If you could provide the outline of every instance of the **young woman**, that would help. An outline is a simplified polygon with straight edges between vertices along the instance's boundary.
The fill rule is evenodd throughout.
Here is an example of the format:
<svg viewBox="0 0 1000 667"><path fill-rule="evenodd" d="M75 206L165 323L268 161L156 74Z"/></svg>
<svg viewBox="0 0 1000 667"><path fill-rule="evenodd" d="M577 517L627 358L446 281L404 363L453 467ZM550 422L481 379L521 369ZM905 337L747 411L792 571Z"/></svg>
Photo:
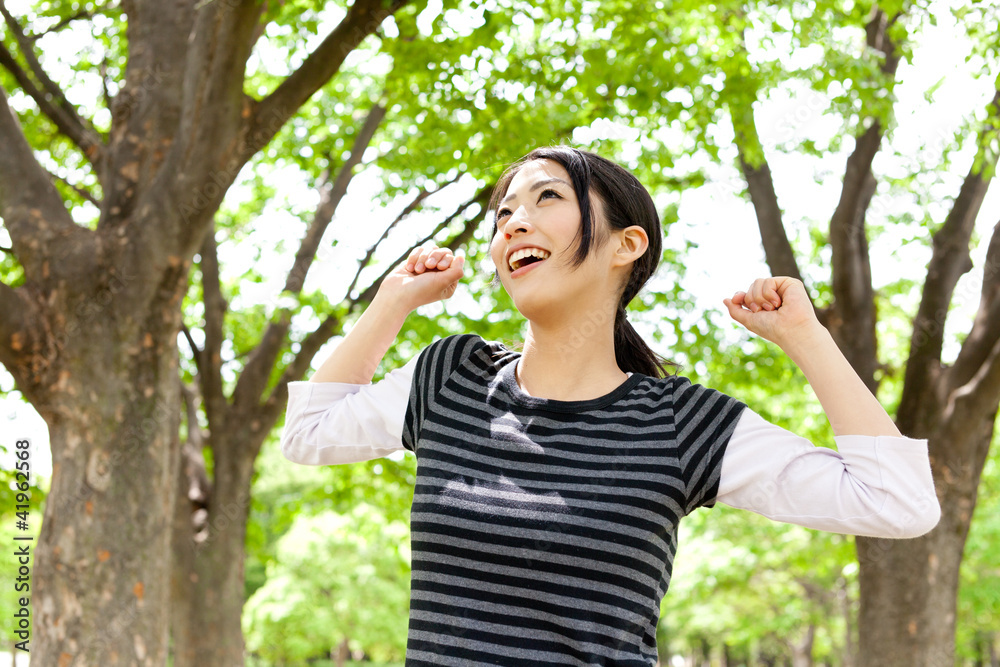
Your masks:
<svg viewBox="0 0 1000 667"><path fill-rule="evenodd" d="M629 325L624 310L655 270L661 251L660 224L650 195L628 171L597 155L565 147L537 149L512 166L501 179L489 208L496 211L491 253L497 276L528 323L522 353L473 335L449 336L430 345L410 362L371 385L373 373L412 309L451 296L463 274L464 260L441 248L418 249L386 279L367 310L310 382L291 383L282 451L293 462L314 465L365 461L406 447L419 462L411 514L412 578L407 665L584 665L651 666L657 663L655 635L661 600L669 584L679 519L697 508L721 502L782 521L833 532L900 538L919 536L936 526L940 511L933 486L925 441L904 438L816 319L801 282L788 278L762 278L724 302L733 320L780 346L807 376L833 427L838 451L814 445L762 419L740 401L672 374Z"/></svg>

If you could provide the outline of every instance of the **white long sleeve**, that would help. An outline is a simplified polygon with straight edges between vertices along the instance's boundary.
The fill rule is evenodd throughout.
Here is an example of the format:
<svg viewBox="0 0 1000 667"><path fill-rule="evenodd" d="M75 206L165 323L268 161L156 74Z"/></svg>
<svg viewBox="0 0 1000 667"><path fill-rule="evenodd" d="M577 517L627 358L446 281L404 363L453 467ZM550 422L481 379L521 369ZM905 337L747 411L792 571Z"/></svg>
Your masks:
<svg viewBox="0 0 1000 667"><path fill-rule="evenodd" d="M937 524L940 510L931 475L926 441L900 437L842 436L835 438L839 451L815 446L806 439L772 424L748 408L744 410L724 453L717 502L755 512L778 521L833 532L882 537L905 538L925 534ZM291 382L281 449L284 456L293 462L310 465L346 464L374 459L403 449L401 436L416 357L375 384Z"/></svg>
<svg viewBox="0 0 1000 667"><path fill-rule="evenodd" d="M935 493L926 440L884 436L835 436L838 450L815 446L807 440L768 422L749 409L744 409L723 457L718 502L755 512L772 519L825 531L877 537L908 538L924 534L936 525L940 516L940 506Z"/></svg>
<svg viewBox="0 0 1000 667"><path fill-rule="evenodd" d="M405 365L386 374L381 381L373 384L356 384L325 382L290 382L285 425L281 440L282 454L292 462L309 465L332 465L359 462L381 457L402 449L401 434L417 355Z"/></svg>

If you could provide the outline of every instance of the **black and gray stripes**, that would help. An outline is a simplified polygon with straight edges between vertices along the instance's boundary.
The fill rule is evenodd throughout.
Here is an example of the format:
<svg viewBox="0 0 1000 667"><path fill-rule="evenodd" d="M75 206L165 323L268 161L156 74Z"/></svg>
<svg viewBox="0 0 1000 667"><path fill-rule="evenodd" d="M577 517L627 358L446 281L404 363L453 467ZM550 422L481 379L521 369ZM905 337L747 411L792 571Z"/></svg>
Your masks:
<svg viewBox="0 0 1000 667"><path fill-rule="evenodd" d="M527 396L518 386L513 372L519 355L471 334L442 338L424 350L416 366L403 429L403 445L417 454L418 468L411 516L412 578L407 665L606 665L647 667L656 664L655 632L661 598L668 588L679 519L697 507L714 503L724 450L744 405L731 398L678 377L660 379L634 374L610 395L587 401L553 401Z"/></svg>

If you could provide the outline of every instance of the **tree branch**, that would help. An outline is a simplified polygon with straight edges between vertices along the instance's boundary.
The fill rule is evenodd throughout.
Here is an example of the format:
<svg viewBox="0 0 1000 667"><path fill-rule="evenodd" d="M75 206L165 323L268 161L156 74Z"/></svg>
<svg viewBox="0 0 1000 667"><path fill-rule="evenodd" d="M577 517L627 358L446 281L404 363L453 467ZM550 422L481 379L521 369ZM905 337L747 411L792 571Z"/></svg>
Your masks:
<svg viewBox="0 0 1000 667"><path fill-rule="evenodd" d="M181 395L185 409L187 428L188 433L187 437L187 441L199 449L204 445L205 439L197 415L197 396L194 388L181 381Z"/></svg>
<svg viewBox="0 0 1000 667"><path fill-rule="evenodd" d="M200 377L203 373L203 369L202 367L203 361L202 356L204 351L199 348L194 340L190 330L186 323L182 322L181 325L181 330L191 350L193 359L199 375Z"/></svg>
<svg viewBox="0 0 1000 667"><path fill-rule="evenodd" d="M275 423L281 411L285 408L288 392L288 383L292 381L298 381L303 378L317 352L324 345L342 328L342 320L338 315L332 314L324 318L318 327L307 335L299 344L299 350L292 361L285 369L276 385L260 408L262 424ZM347 316L353 311L349 310Z"/></svg>
<svg viewBox="0 0 1000 667"><path fill-rule="evenodd" d="M321 200L310 226L298 249L293 266L287 277L283 291L297 294L301 292L307 274L314 260L321 240L354 175L354 169L359 164L386 112L386 108L379 103L372 107L355 139L351 152L346 162L342 165L332 186L326 180L320 187Z"/></svg>
<svg viewBox="0 0 1000 667"><path fill-rule="evenodd" d="M980 305L972 327L962 346L954 364L947 372L947 381L945 385L949 392L969 382L985 363L990 352L1000 337L1000 221L995 226L987 252L981 291Z"/></svg>
<svg viewBox="0 0 1000 667"><path fill-rule="evenodd" d="M977 137L979 150L944 223L933 236L933 251L926 275L920 304L914 322L899 412L900 427L912 428L928 406L925 402L931 397L922 389L940 369L946 319L956 286L962 275L971 270L970 241L980 209L988 190L999 157L991 147L991 136L997 129L988 122ZM990 289L991 277L986 273L983 284L983 299L974 330L978 336L967 339L949 381L953 387L966 382L976 370L969 364L981 363L992 342L984 349L985 341L979 337L990 332L988 312L992 303ZM989 105L990 118L996 118L1000 95L999 89ZM997 240L995 231L987 261L1000 261L995 244Z"/></svg>
<svg viewBox="0 0 1000 667"><path fill-rule="evenodd" d="M130 52L123 83L112 104L114 164L108 164L108 172L115 175L104 191L106 202L99 228L114 239L123 227L139 225L149 228L143 232L140 263L162 265L165 256L189 257L196 253L213 224L216 210L243 165L235 160L246 119L244 84L250 37L266 4L257 0L224 0L208 2L189 0L182 2L129 2L126 6L129 42L144 47ZM158 223L150 228L141 218L143 211L156 211Z"/></svg>
<svg viewBox="0 0 1000 667"><path fill-rule="evenodd" d="M772 175L759 136L755 120L752 101L738 101L728 103L734 130L734 142L738 151L738 160L755 212L766 261L772 275L793 277L805 283L799 268L782 219L782 211L776 196ZM749 66L745 44L745 36L741 30L741 48L733 64ZM743 82L744 76L736 71L726 71L726 84L732 89L732 82L737 78ZM813 305L820 323L827 324L826 311L817 308ZM735 101L738 93L730 93Z"/></svg>
<svg viewBox="0 0 1000 667"><path fill-rule="evenodd" d="M306 234L301 243L291 270L288 274L283 292L299 294L303 287L308 270L312 266L320 241L333 217L354 175L354 169L360 162L386 112L385 106L376 104L371 109L355 139L349 158L341 167L332 187L321 186L321 203ZM233 394L233 403L237 411L254 411L262 400L269 378L291 325L291 313L284 309L275 321L270 322L260 342L255 348L243 368Z"/></svg>
<svg viewBox="0 0 1000 667"><path fill-rule="evenodd" d="M190 502L193 508L208 508L213 486L208 477L204 458L202 451L206 444L211 445L211 438L206 438L197 419L196 394L194 389L181 382L181 394L185 408L188 435L187 440L182 446L181 456L182 460L180 473L187 480L185 499ZM195 526L194 532L198 533L198 526Z"/></svg>
<svg viewBox="0 0 1000 667"><path fill-rule="evenodd" d="M42 86L42 91L37 88L8 51L0 44L0 64L7 68L22 87L35 101L46 116L50 118L60 131L78 146L88 160L100 172L99 166L103 158L105 146L104 139L89 122L81 117L60 88L47 74L36 57L31 39L25 35L17 21L6 8L4 2L0 0L0 12L14 37L31 71Z"/></svg>
<svg viewBox="0 0 1000 667"><path fill-rule="evenodd" d="M52 258L79 252L89 253L92 259L97 256L93 233L73 222L47 172L40 166L27 142L14 113L7 104L6 92L0 85L0 145L5 146L0 152L0 214L11 237L13 249L29 277L40 281L46 272L42 266ZM59 269L59 265L50 265L51 270Z"/></svg>
<svg viewBox="0 0 1000 667"><path fill-rule="evenodd" d="M323 320L318 328L310 333L301 341L299 350L292 362L286 368L278 382L262 407L264 418L276 420L286 402L288 382L301 380L304 376L317 352L342 326L342 319L336 315L330 315ZM429 234L410 248L416 247L430 239L451 222L475 204L485 207L494 185L489 185L481 190L472 198L460 206ZM397 258L379 278L362 292L357 299L348 299L348 310L342 317L347 317L372 299L385 276L407 257L410 251ZM469 240L479 222L478 218L469 218L463 229L444 245L454 250L461 244Z"/></svg>
<svg viewBox="0 0 1000 667"><path fill-rule="evenodd" d="M983 364L969 382L952 392L942 416L946 440L954 446L959 446L963 435L968 438L969 430L968 425L979 423L987 415L995 413L1000 399L1000 338L994 344Z"/></svg>
<svg viewBox="0 0 1000 667"><path fill-rule="evenodd" d="M776 194L770 169L762 150L757 132L752 107L743 107L739 110L730 107L734 126L740 166L754 207L768 266L773 275L794 277L803 280L782 220L782 213Z"/></svg>
<svg viewBox="0 0 1000 667"><path fill-rule="evenodd" d="M838 345L870 390L875 394L876 384L874 375L877 365L876 317L865 216L878 183L869 169L881 139L881 133L875 122L858 141L855 151L849 158L841 198L831 220L830 233L833 302L828 323Z"/></svg>
<svg viewBox="0 0 1000 667"><path fill-rule="evenodd" d="M349 292L347 296L352 306L371 302L385 277L407 258L412 249L417 247L430 240L446 227L455 219L475 204L485 207L493 187L492 185L480 190L475 196L458 207L455 211L439 224L428 234L419 240L387 266L383 273L364 290L359 295L356 299L351 299ZM462 231L443 245L454 251L471 237L480 220L474 218L467 220Z"/></svg>
<svg viewBox="0 0 1000 667"><path fill-rule="evenodd" d="M76 13L62 19L53 26L38 33L26 35L27 39L33 42L48 34L54 33L64 28L74 21L79 20L93 18L95 13L88 10L81 10Z"/></svg>
<svg viewBox="0 0 1000 667"><path fill-rule="evenodd" d="M874 374L878 365L875 306L865 221L865 217L877 184L871 169L874 158L878 152L884 132L881 118L872 114L867 119L868 127L856 140L855 148L847 162L841 195L830 222L830 243L832 251L832 289L834 296L829 322L831 333L855 370L873 393L878 389ZM880 8L866 26L867 46L886 55L879 69L890 84L894 79L900 57L896 45L889 39L888 32L900 15L889 18Z"/></svg>
<svg viewBox="0 0 1000 667"><path fill-rule="evenodd" d="M358 270L346 291L348 297L354 289L360 277L362 271L368 264L379 246L388 236L392 229L419 207L419 206L431 193L422 187L413 199L403 210L386 228L378 240L369 247L364 258L360 261ZM451 181L453 184L457 177ZM449 183L442 187L447 187Z"/></svg>
<svg viewBox="0 0 1000 667"><path fill-rule="evenodd" d="M240 160L244 162L269 142L293 114L338 71L349 53L378 28L382 21L406 4L409 0L391 0L388 4L380 0L355 0L344 18L295 72L290 75L267 97L255 104L248 121L245 146Z"/></svg>
<svg viewBox="0 0 1000 667"><path fill-rule="evenodd" d="M76 185L59 175L49 172L52 178L56 179L63 183L68 187L72 189L83 198L94 205L99 209L101 208L101 203L90 191L80 186Z"/></svg>
<svg viewBox="0 0 1000 667"><path fill-rule="evenodd" d="M99 73L101 77L102 87L102 97L106 108L110 111L113 105L113 98L108 83L108 58L106 52L99 68Z"/></svg>
<svg viewBox="0 0 1000 667"><path fill-rule="evenodd" d="M35 399L35 389L41 382L41 373L45 370L41 361L44 357L46 341L44 333L47 329L43 324L43 317L40 311L41 305L30 299L25 287L13 288L6 284L0 282L0 363L14 376L21 391L30 399Z"/></svg>
<svg viewBox="0 0 1000 667"><path fill-rule="evenodd" d="M229 305L222 296L217 251L214 228L205 235L200 251L205 324L205 344L201 354L202 362L199 371L203 401L210 429L214 432L224 432L228 413L226 398L224 394L221 367L221 349L224 338L224 317Z"/></svg>

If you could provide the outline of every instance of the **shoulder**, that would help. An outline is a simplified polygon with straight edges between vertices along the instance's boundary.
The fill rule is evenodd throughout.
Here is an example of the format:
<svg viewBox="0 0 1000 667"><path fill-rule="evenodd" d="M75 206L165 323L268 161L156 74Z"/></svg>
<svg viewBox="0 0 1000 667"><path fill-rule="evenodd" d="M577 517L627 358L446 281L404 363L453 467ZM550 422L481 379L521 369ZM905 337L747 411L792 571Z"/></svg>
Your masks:
<svg viewBox="0 0 1000 667"><path fill-rule="evenodd" d="M641 380L637 385L637 389L648 396L655 397L663 401L671 402L686 401L702 392L711 390L694 383L687 377L680 375L671 375L663 378L641 375Z"/></svg>
<svg viewBox="0 0 1000 667"><path fill-rule="evenodd" d="M506 352L506 348L500 343L487 341L477 334L456 334L437 339L422 351L423 356L434 357L443 355L457 360L461 360L484 354L489 355Z"/></svg>
<svg viewBox="0 0 1000 667"><path fill-rule="evenodd" d="M705 417L716 416L720 413L739 413L745 406L742 402L717 389L701 385L682 375L673 375L663 378L656 378L645 376L639 384L640 390L647 396L672 412L677 420L684 421L696 415L699 421Z"/></svg>
<svg viewBox="0 0 1000 667"><path fill-rule="evenodd" d="M681 375L675 375L665 379L670 394L674 400L680 403L710 399L717 400L721 399L736 400L719 390L714 388L703 385L693 381L689 378Z"/></svg>
<svg viewBox="0 0 1000 667"><path fill-rule="evenodd" d="M488 341L476 334L456 334L441 338L428 346L421 352L417 373L429 373L438 377L447 377L460 367L475 368L484 370L497 367L507 362L512 356L517 356L499 341Z"/></svg>

